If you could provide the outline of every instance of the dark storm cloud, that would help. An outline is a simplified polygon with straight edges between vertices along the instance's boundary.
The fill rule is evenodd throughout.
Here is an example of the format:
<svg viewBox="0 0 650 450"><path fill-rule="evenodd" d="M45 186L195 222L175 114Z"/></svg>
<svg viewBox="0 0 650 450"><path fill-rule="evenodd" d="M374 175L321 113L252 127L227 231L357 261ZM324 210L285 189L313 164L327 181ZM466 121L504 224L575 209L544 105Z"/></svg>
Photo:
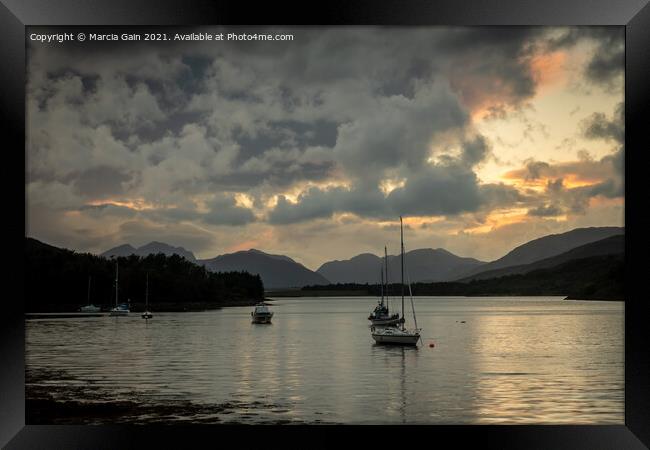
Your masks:
<svg viewBox="0 0 650 450"><path fill-rule="evenodd" d="M528 210L527 214L530 216L543 217L554 217L563 214L563 210L557 206L549 205L542 205Z"/></svg>
<svg viewBox="0 0 650 450"><path fill-rule="evenodd" d="M479 90L495 97L507 91L505 102L517 102L533 94L530 70L520 59L529 52L528 45L540 32L536 29L497 29L363 28L348 27L336 30L295 29L297 39L289 44L223 42L219 45L166 43L162 45L92 43L44 50L32 45L30 56L30 93L48 108L63 111L66 106L82 111L78 121L91 127L108 126L114 138L136 154L141 153L140 145L156 145L169 137L179 141L185 125L207 126L205 138L236 149L229 169L210 174L210 152L203 152L200 164L206 172L200 176L206 188L236 186L245 190L266 183L282 188L302 180L320 181L332 175L337 166L351 175L381 177L383 171L404 164L412 170L424 163L436 133L467 128L470 118L456 96L468 98L474 95L466 89L479 78L491 80ZM309 147L333 148L333 157L291 162L297 153L304 154ZM182 152L148 153L145 160L157 165L169 156L182 157ZM440 81L458 68L464 69L454 77L460 84L455 91ZM478 162L483 148L469 146L467 164ZM65 97L57 100L61 78L68 78ZM181 181L172 185L200 189L196 182ZM192 153L192 149L178 143L178 151ZM479 55L480 64L467 65ZM38 76L44 70L51 75L43 79ZM220 147L213 143L215 155Z"/></svg>
<svg viewBox="0 0 650 450"><path fill-rule="evenodd" d="M386 197L377 187L367 186L356 186L351 189L341 188L323 189L313 188L299 196L296 203L289 202L285 197L279 197L277 206L269 213L269 222L277 224L297 223L314 219L331 217L335 212L346 212L377 219L390 219L401 215L410 216L453 215L466 212L474 212L486 206L493 207L504 207L511 206L524 199L516 189L502 184L490 184L480 185L474 172L459 165L429 166L408 178L404 186L394 189Z"/></svg>
<svg viewBox="0 0 650 450"><path fill-rule="evenodd" d="M482 203L476 176L473 172L457 166L433 166L408 179L404 187L395 189L388 195L387 200L390 210L401 215L413 215L417 216L432 215L450 215L477 210Z"/></svg>
<svg viewBox="0 0 650 450"><path fill-rule="evenodd" d="M132 175L111 167L101 166L82 171L74 177L73 185L76 192L80 195L87 198L99 199L124 194L124 187L123 183L130 181L132 179Z"/></svg>
<svg viewBox="0 0 650 450"><path fill-rule="evenodd" d="M592 139L597 139L612 140L620 144L624 144L624 107L622 102L617 106L612 119L608 119L604 113L595 113L582 122L585 137Z"/></svg>
<svg viewBox="0 0 650 450"><path fill-rule="evenodd" d="M488 156L490 149L485 137L479 135L474 139L463 144L461 158L467 167L471 167L483 161Z"/></svg>
<svg viewBox="0 0 650 450"><path fill-rule="evenodd" d="M450 81L452 86L459 94L464 103L472 107L485 106L495 115L507 105L518 105L535 94L536 85L535 76L531 70L529 62L536 48L535 41L545 33L544 29L539 27L472 27L448 33L442 38L441 46L451 54L456 53L457 57L453 57L450 66Z"/></svg>
<svg viewBox="0 0 650 450"><path fill-rule="evenodd" d="M514 188L499 184L484 184L477 178L476 167L490 156L490 143L476 131L472 116L479 108L503 117L533 97L538 85L530 64L546 34L544 27L464 28L337 27L329 28L246 27L245 31L293 32L297 38L290 42L155 43L92 43L45 47L29 43L28 83L28 174L36 192L45 197L51 189L68 198L59 203L90 218L130 217L130 222L109 224L119 231L113 240L164 240L195 249L213 242L193 224L240 227L258 220L253 211L234 202L236 192L252 196L256 212L273 224L303 222L347 211L362 217L383 219L403 215L453 215L530 202ZM605 73L616 48L616 40L603 44L603 61L593 63L591 78ZM127 204L129 199L142 200L148 207L137 211L113 206L83 207L90 199ZM589 136L600 137L614 133L603 117L593 117ZM281 195L308 186L329 184L352 187L311 188L299 195L296 205ZM380 188L388 178L404 182L386 196ZM202 210L193 200L217 194ZM279 195L277 205L268 212L265 202ZM600 196L616 190L602 185ZM460 149L460 155L445 155L448 149ZM530 169L533 177L545 168ZM210 27L211 33L228 30Z"/></svg>
<svg viewBox="0 0 650 450"><path fill-rule="evenodd" d="M229 225L233 226L242 225L255 221L255 217L250 209L238 206L237 206L233 198L220 197L209 204L210 211L202 216L204 222L215 225Z"/></svg>
<svg viewBox="0 0 650 450"><path fill-rule="evenodd" d="M572 27L564 30L561 36L552 38L547 41L549 48L554 49L573 46L583 40L593 40L597 46L596 50L584 68L584 74L589 81L610 88L613 80L623 74L625 57L625 31L623 26L610 26L606 27L587 26L583 27Z"/></svg>

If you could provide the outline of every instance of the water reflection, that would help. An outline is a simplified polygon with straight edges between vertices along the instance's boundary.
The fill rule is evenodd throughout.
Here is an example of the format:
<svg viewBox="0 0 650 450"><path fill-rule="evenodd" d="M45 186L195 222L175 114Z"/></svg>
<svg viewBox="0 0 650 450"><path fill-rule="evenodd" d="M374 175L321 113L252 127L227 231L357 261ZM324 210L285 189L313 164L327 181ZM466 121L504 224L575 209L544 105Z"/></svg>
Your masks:
<svg viewBox="0 0 650 450"><path fill-rule="evenodd" d="M143 402L168 402L189 401L206 406L222 422L271 423L278 420L316 422L363 423L623 423L623 306L616 302L569 302L551 299L418 299L418 323L423 329L423 340L419 348L375 344L367 326L367 312L376 299L341 298L333 299L282 299L274 307L273 325L251 325L249 308L234 308L198 313L158 313L153 321L143 321L139 316L74 319L39 319L26 321L26 359L29 385L78 386L77 398L132 399ZM39 379L38 371L50 371Z"/></svg>

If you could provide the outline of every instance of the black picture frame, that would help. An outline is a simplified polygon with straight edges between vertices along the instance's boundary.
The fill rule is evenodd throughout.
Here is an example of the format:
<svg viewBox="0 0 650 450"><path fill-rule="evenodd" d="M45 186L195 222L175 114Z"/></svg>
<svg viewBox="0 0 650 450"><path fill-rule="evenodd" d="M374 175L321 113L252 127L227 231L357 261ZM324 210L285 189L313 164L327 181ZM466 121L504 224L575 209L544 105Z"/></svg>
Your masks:
<svg viewBox="0 0 650 450"><path fill-rule="evenodd" d="M644 153L650 150L650 141L647 124L650 116L650 7L647 0L468 0L383 0L308 2L298 5L267 2L256 6L243 1L99 0L77 1L73 0L0 0L0 115L5 130L3 142L5 161L2 174L6 208L5 222L17 247L25 231L25 216L17 213L25 204L24 178L25 114L25 25L194 25L211 24L426 25L620 25L626 29L625 98L626 131L625 180L626 274L625 335L625 426L410 426L431 446L448 439L456 449L469 442L488 448L563 449L633 449L650 447L650 349L647 300L643 296L645 254L650 247L648 238L649 220L643 210L648 198L644 184ZM12 295L4 295L0 345L2 349L0 367L0 444L8 449L31 448L140 448L149 446L182 448L195 447L201 442L210 447L225 444L225 434L240 438L246 447L261 439L256 428L215 426L25 426L23 285L16 282L16 262L12 269L5 271L5 288L15 285ZM342 445L349 432L363 428L358 438L372 431L364 427L263 427L264 441L279 439L280 432L298 446L309 446L317 435L320 444ZM390 445L390 441L411 440L411 431L400 433L390 428L375 445ZM21 255L22 249L8 255ZM290 441L278 441L282 446Z"/></svg>

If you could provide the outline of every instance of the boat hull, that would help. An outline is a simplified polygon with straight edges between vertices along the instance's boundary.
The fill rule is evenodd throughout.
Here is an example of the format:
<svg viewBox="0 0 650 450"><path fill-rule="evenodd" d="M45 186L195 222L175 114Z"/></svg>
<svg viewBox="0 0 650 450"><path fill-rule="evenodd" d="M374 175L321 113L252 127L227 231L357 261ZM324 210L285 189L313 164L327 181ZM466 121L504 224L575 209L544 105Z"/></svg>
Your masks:
<svg viewBox="0 0 650 450"><path fill-rule="evenodd" d="M129 315L129 311L127 310L111 310L109 314L111 316L127 316Z"/></svg>
<svg viewBox="0 0 650 450"><path fill-rule="evenodd" d="M252 317L252 323L257 324L270 324L273 314L263 315L257 315L253 314Z"/></svg>
<svg viewBox="0 0 650 450"><path fill-rule="evenodd" d="M396 318L380 319L370 319L371 321L372 326L388 326L397 325L402 322L404 321L398 317L394 317Z"/></svg>
<svg viewBox="0 0 650 450"><path fill-rule="evenodd" d="M379 344L411 345L416 345L420 338L420 334L392 334L372 333L373 339Z"/></svg>
<svg viewBox="0 0 650 450"><path fill-rule="evenodd" d="M146 312L141 315L141 317L144 319L151 319L153 317L152 313L148 312Z"/></svg>

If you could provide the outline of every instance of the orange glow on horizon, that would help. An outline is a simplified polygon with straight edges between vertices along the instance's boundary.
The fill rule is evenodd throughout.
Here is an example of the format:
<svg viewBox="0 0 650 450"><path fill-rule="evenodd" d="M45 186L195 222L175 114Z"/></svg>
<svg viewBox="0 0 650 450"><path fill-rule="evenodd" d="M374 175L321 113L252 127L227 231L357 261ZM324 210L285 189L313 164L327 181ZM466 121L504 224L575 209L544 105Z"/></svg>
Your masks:
<svg viewBox="0 0 650 450"><path fill-rule="evenodd" d="M155 209L156 207L152 204L147 202L143 199L133 199L131 200L94 200L87 203L87 205L92 206L115 206L124 207L135 210L139 211L144 210Z"/></svg>
<svg viewBox="0 0 650 450"><path fill-rule="evenodd" d="M471 234L483 234L488 233L506 225L508 225L525 222L531 219L527 214L528 212L528 208L512 208L514 209L501 210L497 210L490 213L487 217L484 224L481 224L474 227L457 230L454 232L462 231Z"/></svg>

